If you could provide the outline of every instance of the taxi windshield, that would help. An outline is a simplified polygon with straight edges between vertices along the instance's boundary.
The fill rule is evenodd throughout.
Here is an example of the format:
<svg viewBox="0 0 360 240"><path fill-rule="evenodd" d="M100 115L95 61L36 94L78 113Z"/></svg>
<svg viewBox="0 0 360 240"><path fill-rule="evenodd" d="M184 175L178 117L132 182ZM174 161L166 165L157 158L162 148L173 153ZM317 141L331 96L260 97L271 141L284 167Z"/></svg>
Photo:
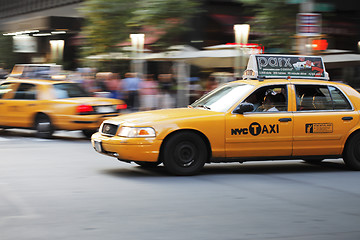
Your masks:
<svg viewBox="0 0 360 240"><path fill-rule="evenodd" d="M192 104L190 106L194 108L202 108L207 109L213 111L221 112L225 112L231 108L231 107L248 93L254 86L247 84L233 83L231 84L227 84L215 89L209 93L205 95L196 101Z"/></svg>

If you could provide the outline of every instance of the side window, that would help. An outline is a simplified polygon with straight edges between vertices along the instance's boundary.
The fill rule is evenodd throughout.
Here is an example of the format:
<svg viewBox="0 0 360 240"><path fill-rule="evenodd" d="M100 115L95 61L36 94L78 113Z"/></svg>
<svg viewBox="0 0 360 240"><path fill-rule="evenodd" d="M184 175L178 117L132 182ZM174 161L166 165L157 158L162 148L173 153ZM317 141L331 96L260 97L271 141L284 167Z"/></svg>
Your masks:
<svg viewBox="0 0 360 240"><path fill-rule="evenodd" d="M327 86L309 85L296 85L297 108L297 111L320 110L331 110L333 109L331 99L331 97Z"/></svg>
<svg viewBox="0 0 360 240"><path fill-rule="evenodd" d="M351 105L350 104L347 99L340 90L332 86L329 87L329 88L331 95L333 103L333 108L336 109L352 109Z"/></svg>
<svg viewBox="0 0 360 240"><path fill-rule="evenodd" d="M296 85L297 107L297 111L320 110L348 109L351 109L351 105L346 98L339 89L331 86L305 85Z"/></svg>
<svg viewBox="0 0 360 240"><path fill-rule="evenodd" d="M12 83L5 83L1 85L0 86L0 99L3 98L3 97L5 94L14 90L14 86L16 86Z"/></svg>
<svg viewBox="0 0 360 240"><path fill-rule="evenodd" d="M15 93L14 99L35 100L36 98L36 85L32 84L25 83L21 83L19 87Z"/></svg>
<svg viewBox="0 0 360 240"><path fill-rule="evenodd" d="M283 111L287 111L287 85L276 85L272 86L269 86L258 89L246 98L244 102L252 103L254 106L254 112L264 112Z"/></svg>

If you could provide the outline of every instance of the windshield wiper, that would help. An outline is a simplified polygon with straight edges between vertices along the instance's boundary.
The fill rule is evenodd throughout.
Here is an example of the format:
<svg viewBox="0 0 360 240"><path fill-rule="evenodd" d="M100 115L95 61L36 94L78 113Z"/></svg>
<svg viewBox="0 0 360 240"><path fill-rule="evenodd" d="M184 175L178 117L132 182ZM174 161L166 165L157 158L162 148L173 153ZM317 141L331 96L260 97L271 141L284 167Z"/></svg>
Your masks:
<svg viewBox="0 0 360 240"><path fill-rule="evenodd" d="M195 107L203 108L207 110L211 110L211 108L205 105L198 105Z"/></svg>

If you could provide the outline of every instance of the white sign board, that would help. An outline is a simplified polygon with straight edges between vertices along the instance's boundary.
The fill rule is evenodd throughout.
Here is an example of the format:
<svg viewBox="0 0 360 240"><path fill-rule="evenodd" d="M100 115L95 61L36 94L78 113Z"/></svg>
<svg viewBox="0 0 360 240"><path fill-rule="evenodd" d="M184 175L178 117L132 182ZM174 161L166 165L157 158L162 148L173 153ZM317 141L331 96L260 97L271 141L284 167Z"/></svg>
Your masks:
<svg viewBox="0 0 360 240"><path fill-rule="evenodd" d="M26 35L20 35L16 36L13 36L13 52L22 53L36 53L37 51L37 42L35 37L33 37Z"/></svg>
<svg viewBox="0 0 360 240"><path fill-rule="evenodd" d="M259 55L251 55L249 59L248 65L243 77L252 79L255 78L285 78L289 77L300 78L307 78L311 79L328 80L329 78L324 65L322 58L319 56L309 56L287 55L270 55L263 54Z"/></svg>

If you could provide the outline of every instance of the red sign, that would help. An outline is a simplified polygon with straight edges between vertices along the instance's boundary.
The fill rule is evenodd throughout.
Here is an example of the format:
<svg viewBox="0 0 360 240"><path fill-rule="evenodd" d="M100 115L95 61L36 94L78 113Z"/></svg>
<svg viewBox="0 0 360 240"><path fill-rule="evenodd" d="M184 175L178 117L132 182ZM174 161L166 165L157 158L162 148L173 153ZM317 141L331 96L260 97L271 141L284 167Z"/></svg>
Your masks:
<svg viewBox="0 0 360 240"><path fill-rule="evenodd" d="M328 44L327 40L323 39L319 39L317 40L313 40L312 43L313 50L317 50L321 51L322 50L326 50L328 46Z"/></svg>

